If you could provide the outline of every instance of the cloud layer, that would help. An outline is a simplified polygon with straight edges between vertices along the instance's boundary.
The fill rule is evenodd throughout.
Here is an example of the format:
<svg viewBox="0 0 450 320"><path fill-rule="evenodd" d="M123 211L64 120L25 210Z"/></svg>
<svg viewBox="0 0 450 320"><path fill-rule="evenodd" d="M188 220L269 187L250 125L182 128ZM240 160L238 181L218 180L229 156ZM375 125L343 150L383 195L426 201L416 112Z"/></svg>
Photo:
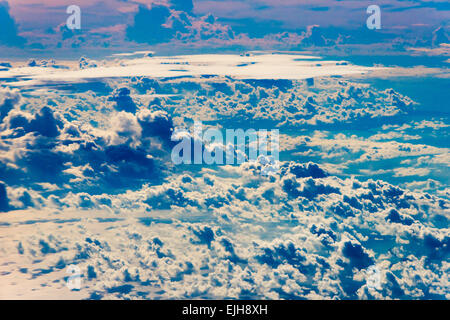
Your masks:
<svg viewBox="0 0 450 320"><path fill-rule="evenodd" d="M339 76L309 76L303 79L236 77L204 73L178 77L98 77L99 70L131 65L134 60L118 56L115 65L83 58L68 65L45 61L29 61L24 68L8 67L10 78L0 90L0 242L0 298L61 297L98 299L121 298L144 299L198 299L449 299L448 264L450 237L449 231L448 148L439 141L448 134L448 118L392 88L381 88L358 79ZM175 166L170 159L172 133L178 129L190 130L194 121L203 121L205 128L280 129L280 169L270 177L261 174L269 164L259 161L230 166ZM89 72L98 73L94 78L74 77L38 83L24 75ZM80 267L82 279L81 290L71 291L66 286L68 265ZM381 281L376 288L368 284L374 267ZM250 66L259 64L259 56L238 57ZM185 68L184 59L176 57L169 68ZM322 64L331 63L316 59L303 59L294 63ZM189 56L189 64L199 64L205 56ZM352 68L347 62L335 61L333 67ZM212 56L210 63L222 61L223 56Z"/></svg>
<svg viewBox="0 0 450 320"><path fill-rule="evenodd" d="M100 1L83 1L79 3L82 10L82 30L69 30L65 25L67 17L66 9L71 3L64 0L43 4L35 0L9 1L14 18L8 12L8 2L3 2L2 10L7 31L1 43L9 45L24 45L27 38L25 52L46 55L53 52L61 56L115 52L127 49L135 50L153 48L169 53L197 50L220 50L224 48L233 51L246 49L313 50L324 53L342 56L349 50L363 54L405 54L409 48L438 48L442 44L448 44L448 28L446 24L449 8L444 1L381 1L382 25L381 30L370 30L366 28L368 2L324 0L313 4L303 1L252 1L239 3L235 1L134 1L110 1L106 4ZM19 21L19 31L14 20Z"/></svg>

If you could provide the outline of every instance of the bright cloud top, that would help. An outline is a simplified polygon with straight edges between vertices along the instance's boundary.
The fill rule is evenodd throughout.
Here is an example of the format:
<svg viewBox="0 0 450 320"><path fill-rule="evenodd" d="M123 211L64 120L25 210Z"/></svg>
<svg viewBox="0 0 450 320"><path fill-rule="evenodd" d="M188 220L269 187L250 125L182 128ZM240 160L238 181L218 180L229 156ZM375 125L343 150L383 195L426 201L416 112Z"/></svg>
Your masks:
<svg viewBox="0 0 450 320"><path fill-rule="evenodd" d="M351 65L344 61L323 61L319 57L291 54L279 54L237 55L195 55L164 57L150 57L126 60L122 60L120 65L107 63L79 70L41 67L31 67L27 66L14 68L0 72L0 78L18 78L23 77L34 81L23 81L15 83L15 85L27 85L50 81L75 81L91 79L143 76L160 78L167 77L210 76L227 76L239 79L279 79L300 80L315 77L360 74L381 69Z"/></svg>

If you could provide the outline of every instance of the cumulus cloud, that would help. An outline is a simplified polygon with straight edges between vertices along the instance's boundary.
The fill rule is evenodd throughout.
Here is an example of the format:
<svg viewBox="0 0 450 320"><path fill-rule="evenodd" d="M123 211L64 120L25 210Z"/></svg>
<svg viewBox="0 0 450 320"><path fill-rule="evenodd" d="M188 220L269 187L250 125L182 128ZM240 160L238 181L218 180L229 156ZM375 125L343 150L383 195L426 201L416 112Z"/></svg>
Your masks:
<svg viewBox="0 0 450 320"><path fill-rule="evenodd" d="M109 99L115 102L116 102L116 109L119 111L124 111L134 113L136 112L137 108L135 104L130 96L130 90L127 88L118 88L113 91L111 98Z"/></svg>
<svg viewBox="0 0 450 320"><path fill-rule="evenodd" d="M1 176L8 182L17 183L21 181L31 183L55 183L61 186L66 183L71 183L72 188L94 188L105 183L111 187L126 187L141 182L158 180L163 170L161 159L169 154L155 141L160 140L166 142L171 131L171 120L169 115L162 110L151 112L147 110L135 115L126 111L113 112L103 129L98 129L89 125L79 126L77 122L70 122L59 112L55 112L48 105L35 112L24 112L13 107L3 119L2 146L5 152L1 158ZM9 99L14 92L6 91L4 109L9 109L13 101L18 102L20 98ZM119 97L118 103L124 103Z"/></svg>
<svg viewBox="0 0 450 320"><path fill-rule="evenodd" d="M16 90L0 89L0 212L0 226L12 235L3 239L0 260L7 262L2 270L16 280L5 284L0 295L10 297L23 285L31 286L30 294L98 299L125 298L162 299L304 299L448 299L449 207L447 184L442 178L428 178L439 166L448 162L447 148L430 145L425 139L402 139L408 136L443 132L447 129L445 118L402 123L418 106L413 100L393 89L380 89L354 81L326 77L309 80L241 80L218 76L155 78L139 77L102 80L97 82L64 84L65 95L57 85L43 92L41 86L29 88L23 96ZM187 130L177 132L175 128L189 128L195 120L202 120L206 128L277 128L281 131L279 167L268 176L262 174L269 163L262 159L237 165L211 166L175 166L169 157L174 143L170 139L173 133L193 137ZM62 272L71 263L82 271L83 285L79 291L68 292ZM380 273L380 289L368 286L369 271L375 269ZM377 170L388 178L403 180L390 182L373 177ZM425 184L410 178L412 174L424 174ZM376 167L377 161L386 161L388 165ZM392 163L411 168L398 170ZM431 171L417 171L422 165ZM21 231L32 227L33 233Z"/></svg>
<svg viewBox="0 0 450 320"><path fill-rule="evenodd" d="M0 89L0 122L3 121L3 120L6 116L14 107L19 101L20 99L20 95L18 90L2 89Z"/></svg>
<svg viewBox="0 0 450 320"><path fill-rule="evenodd" d="M162 139L167 142L170 138L173 131L173 122L171 118L167 112L163 110L156 110L142 109L137 115L137 119L143 131L143 135L148 136L156 136Z"/></svg>
<svg viewBox="0 0 450 320"><path fill-rule="evenodd" d="M89 217L98 221L101 231L88 231L74 243L66 232L73 227L66 224L59 224L62 228L53 227L51 236L21 237L21 249L26 256L43 258L42 266L30 267L29 273L37 275L40 267L56 271L61 262L79 265L85 277L83 292L86 297L95 298L194 298L274 298L278 299L299 298L442 298L446 297L444 256L448 255L448 231L440 227L439 219L428 219L442 214L440 199L406 191L380 181L359 182L351 179L342 180L332 176L322 177L289 177L300 184L313 180L315 185L328 184L340 191L313 198L304 193L292 198L281 182L287 178L282 176L262 177L256 164L244 164L237 168L238 176L228 178L221 174L210 175L209 182L201 175L197 177L185 174L172 177L160 186L145 186L140 190L113 196L106 194L95 196L80 192L72 201L73 194L59 200L73 208L102 210L90 213ZM370 266L377 266L381 276L381 290L368 288L364 274ZM327 210L332 205L350 203L354 215L345 216ZM106 208L139 213L137 223L134 215L115 215L107 212ZM59 219L73 221L73 213L66 208ZM192 221L191 216L208 216L207 221ZM112 228L117 235L112 239L107 236L106 230ZM321 167L310 162L307 166L316 171ZM278 237L266 237L276 230ZM417 291L417 281L425 283ZM15 246L7 250L18 250Z"/></svg>
<svg viewBox="0 0 450 320"><path fill-rule="evenodd" d="M212 15L208 15L203 17L196 17L193 13L193 2L190 0L173 0L166 5L160 4L153 4L149 7L142 5L138 6L138 11L134 17L134 23L126 28L126 37L130 40L140 43L154 44L167 43L173 41L178 41L179 46L185 43L200 43L210 41L220 43L224 43L229 42L235 38L234 33L230 27L217 23Z"/></svg>

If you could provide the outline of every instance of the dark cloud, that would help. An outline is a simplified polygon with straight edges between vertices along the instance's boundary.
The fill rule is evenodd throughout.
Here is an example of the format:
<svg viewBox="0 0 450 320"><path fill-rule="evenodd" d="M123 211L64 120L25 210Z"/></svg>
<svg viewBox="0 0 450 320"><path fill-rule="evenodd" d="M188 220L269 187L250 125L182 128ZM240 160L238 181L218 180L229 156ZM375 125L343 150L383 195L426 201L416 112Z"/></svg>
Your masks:
<svg viewBox="0 0 450 320"><path fill-rule="evenodd" d="M308 178L301 182L297 181L293 176L288 176L282 180L282 185L283 189L288 195L288 196L293 198L304 197L308 199L312 199L322 194L340 193L339 189L328 185L312 178Z"/></svg>
<svg viewBox="0 0 450 320"><path fill-rule="evenodd" d="M0 181L0 212L5 212L9 211L10 207L9 204L9 200L7 195L6 186L3 182Z"/></svg>
<svg viewBox="0 0 450 320"><path fill-rule="evenodd" d="M126 29L126 35L128 39L141 43L156 44L168 41L174 36L174 30L164 25L171 14L169 7L158 5L153 5L150 9L144 6L140 6L137 13L134 18L134 23Z"/></svg>
<svg viewBox="0 0 450 320"><path fill-rule="evenodd" d="M295 247L294 243L290 242L285 244L281 243L276 246L272 248L263 248L263 255L257 256L257 260L261 263L266 264L273 268L277 268L281 264L287 263L296 267L300 268L306 260L305 256L300 249Z"/></svg>
<svg viewBox="0 0 450 320"><path fill-rule="evenodd" d="M161 110L151 111L147 109L143 109L137 116L137 119L143 130L143 136L146 137L156 136L161 138L165 141L169 141L173 131L173 125L171 117L165 111Z"/></svg>
<svg viewBox="0 0 450 320"><path fill-rule="evenodd" d="M59 134L59 130L63 125L62 121L58 119L55 119L53 111L48 107L44 107L31 118L24 113L16 113L10 116L8 120L9 124L9 128L15 129L22 128L24 133L33 132L39 133L41 135L47 137L55 137Z"/></svg>
<svg viewBox="0 0 450 320"><path fill-rule="evenodd" d="M344 245L342 252L344 256L350 260L350 264L352 268L355 267L359 269L367 268L368 267L374 263L373 259L365 252L364 247L357 243L347 242Z"/></svg>
<svg viewBox="0 0 450 320"><path fill-rule="evenodd" d="M231 27L217 23L215 19L212 15L208 15L201 17L196 17L191 11L191 1L177 1L176 3L172 3L168 6L162 5L153 5L149 8L145 6L140 6L135 16L133 25L129 25L126 30L126 37L130 40L140 43L157 44L173 41L179 41L179 43L188 43L208 41L222 43L228 42L236 37Z"/></svg>
<svg viewBox="0 0 450 320"><path fill-rule="evenodd" d="M214 241L215 237L215 233L213 229L212 229L208 226L196 226L191 229L194 234L198 239L199 240L192 240L193 243L204 244L205 244L209 247L211 246L211 242Z"/></svg>
<svg viewBox="0 0 450 320"><path fill-rule="evenodd" d="M62 122L55 119L53 112L49 107L43 107L35 116L35 118L30 121L29 125L28 130L37 132L44 136L49 137L56 137L59 133L59 127L62 127Z"/></svg>
<svg viewBox="0 0 450 320"><path fill-rule="evenodd" d="M23 46L26 42L24 38L20 37L18 34L18 29L16 24L13 18L9 12L9 4L5 1L1 1L0 4L0 45L3 44L9 46Z"/></svg>
<svg viewBox="0 0 450 320"><path fill-rule="evenodd" d="M121 87L123 88L118 88L114 90L110 98L108 100L113 101L117 104L115 104L116 110L121 111L129 112L131 113L135 113L137 109L136 105L130 96L130 90L125 87Z"/></svg>
<svg viewBox="0 0 450 320"><path fill-rule="evenodd" d="M81 184L73 183L72 190L79 188L92 192L100 185L109 188L136 187L141 185L145 181L153 181L160 178L158 160L148 155L156 149L148 142L139 140L142 129L134 115L123 111L112 117L111 130L104 136L98 136L90 132L92 128L88 126L86 131L77 126L62 119L60 113L54 113L48 106L41 108L39 112L32 114L26 112L15 110L6 116L3 125L9 129L8 138L13 146L20 141L26 141L26 146L16 160L18 168L14 168L7 165L6 159L0 161L0 177L16 185L20 183L45 182L60 184L68 183L75 176ZM172 120L161 112L151 115L143 115L142 122L145 128L146 137L155 137L166 138L169 127L158 127L165 123L170 126ZM64 150L69 146L75 146L76 151ZM63 172L68 169L70 173Z"/></svg>
<svg viewBox="0 0 450 320"><path fill-rule="evenodd" d="M20 100L20 96L17 91L5 90L0 90L0 124L3 120L19 101Z"/></svg>
<svg viewBox="0 0 450 320"><path fill-rule="evenodd" d="M303 164L292 162L289 163L285 163L281 168L280 167L282 174L288 173L292 173L293 174L298 178L310 177L315 178L323 178L329 175L321 168L316 164L311 162L304 164Z"/></svg>
<svg viewBox="0 0 450 320"><path fill-rule="evenodd" d="M410 225L413 223L413 219L410 217L406 215L400 214L397 210L393 209L392 209L388 215L387 214L386 220L391 222L394 223L400 223L406 225Z"/></svg>

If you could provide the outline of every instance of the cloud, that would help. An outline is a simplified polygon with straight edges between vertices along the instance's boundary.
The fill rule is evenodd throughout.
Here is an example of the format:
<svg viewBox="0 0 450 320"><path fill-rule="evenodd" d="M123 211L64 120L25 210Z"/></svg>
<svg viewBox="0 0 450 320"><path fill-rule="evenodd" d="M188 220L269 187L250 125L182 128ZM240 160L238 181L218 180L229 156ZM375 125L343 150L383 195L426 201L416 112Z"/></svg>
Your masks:
<svg viewBox="0 0 450 320"><path fill-rule="evenodd" d="M0 88L0 123L14 107L15 105L19 103L20 97L19 91L17 90L12 90Z"/></svg>
<svg viewBox="0 0 450 320"><path fill-rule="evenodd" d="M342 250L343 256L349 259L350 267L355 267L358 269L364 269L370 266L374 263L373 259L367 254L361 244L349 242L345 242Z"/></svg>
<svg viewBox="0 0 450 320"><path fill-rule="evenodd" d="M0 34L0 45L13 46L21 47L26 43L25 39L19 36L17 26L14 20L10 14L9 11L10 8L8 2L4 1L0 1L0 26L2 31Z"/></svg>
<svg viewBox="0 0 450 320"><path fill-rule="evenodd" d="M171 118L166 111L162 110L157 110L151 111L147 109L143 109L137 114L137 118L143 130L143 136L155 136L160 137L163 141L168 142L172 134L174 128L173 123Z"/></svg>
<svg viewBox="0 0 450 320"><path fill-rule="evenodd" d="M111 127L113 131L113 134L109 142L112 145L129 145L135 147L140 144L141 134L142 136L142 130L137 121L136 117L132 114L127 112L121 111L112 117L111 122Z"/></svg>
<svg viewBox="0 0 450 320"><path fill-rule="evenodd" d="M144 186L139 190L114 195L91 195L79 192L73 202L68 196L59 200L63 203L69 203L71 208L89 209L98 208L100 203L107 204L102 210L89 212L89 218L98 221L98 227L86 230L77 222L73 225L73 217L80 217L80 211L60 208L59 220L43 222L49 210L39 211L41 227L47 235L20 235L21 252L32 261L38 256L42 259L39 265L26 264L30 274L38 275L41 283L50 283L62 262L79 266L84 276L82 294L88 298L175 298L186 299L195 297L212 298L274 298L278 299L319 298L335 299L365 297L394 298L443 298L448 293L444 287L445 267L442 259L446 253L448 238L443 230L428 225L439 210L438 197L423 198L423 194L404 191L380 181L359 182L349 179L342 180L332 176L317 178L306 177L292 178L300 184L313 180L315 185L327 183L339 189L339 193L313 198L302 195L295 199L289 199L283 191L282 176L262 177L256 168L249 170L250 163L237 167L233 178L210 170L209 178L213 182L206 183L204 176L175 175L159 186ZM351 217L327 213L326 208L332 203L343 203L354 197L361 205ZM382 290L374 291L366 286L365 278L361 274L374 264L380 269ZM107 212L105 208L130 210L130 214L117 215ZM408 208L392 199L402 197L413 205ZM208 199L216 199L223 198L220 205L208 206ZM304 166L315 172L321 169L319 165L312 163ZM206 215L207 221L192 221L190 217ZM271 203L265 200L266 190L273 190ZM277 235L267 238L269 230L273 228ZM107 230L114 230L115 237L109 237ZM7 250L17 250L17 242L13 247L7 246ZM383 247L371 242L381 240ZM388 253L385 248L396 248ZM290 167L295 168L298 164L291 163Z"/></svg>
<svg viewBox="0 0 450 320"><path fill-rule="evenodd" d="M292 176L286 176L281 182L283 186L283 190L292 198L303 197L310 199L312 199L319 195L324 194L337 193L341 193L338 189L328 185L319 183L316 183L314 179L307 179L301 184L294 180Z"/></svg>
<svg viewBox="0 0 450 320"><path fill-rule="evenodd" d="M125 87L126 88L118 88L113 91L112 95L109 99L116 102L116 109L119 111L124 111L132 113L136 113L137 108L135 104L130 96L130 91L129 89Z"/></svg>
<svg viewBox="0 0 450 320"><path fill-rule="evenodd" d="M174 35L175 31L168 27L164 26L171 13L168 7L160 5L153 5L150 9L144 6L139 6L138 11L135 16L133 25L129 26L126 31L127 38L134 41L141 43L155 44L169 41Z"/></svg>
<svg viewBox="0 0 450 320"><path fill-rule="evenodd" d="M315 178L323 178L327 176L328 176L327 172L325 171L316 164L311 162L305 164L301 164L292 162L288 163L285 163L281 168L281 170L282 174L286 174L287 171L293 174L298 178L310 177Z"/></svg>
<svg viewBox="0 0 450 320"><path fill-rule="evenodd" d="M436 46L446 41L445 28L447 7L441 2L426 2L413 1L411 5L405 5L404 1L394 1L382 11L383 25L381 30L368 30L365 25L367 4L345 1L338 4L328 0L315 3L284 1L255 1L240 3L233 1L195 1L189 0L145 1L109 1L106 5L99 0L79 3L82 9L82 30L69 30L65 25L67 1L56 0L50 4L27 0L3 2L3 8L11 7L21 26L21 36L17 35L17 28L6 8L4 13L8 26L8 35L3 39L11 45L24 46L26 38L30 44L24 48L26 53L48 51L64 54L75 52L81 54L116 53L116 49L136 51L143 49L141 44L150 44L161 50L180 51L197 48L227 48L231 50L263 49L274 50L300 50L309 49L343 56L346 49L365 54L376 52L403 54L407 48L414 46ZM442 29L437 33L432 31Z"/></svg>
<svg viewBox="0 0 450 320"><path fill-rule="evenodd" d="M152 5L149 9L145 6L139 6L138 11L135 16L133 25L127 27L126 34L128 39L139 43L156 44L165 43L175 41L180 45L188 43L202 43L207 41L223 43L230 41L234 38L234 33L230 27L216 23L214 17L210 15L202 17L195 17L192 12L192 1L177 0L169 3L169 6L161 5Z"/></svg>
<svg viewBox="0 0 450 320"><path fill-rule="evenodd" d="M5 212L9 211L10 207L9 205L9 201L7 193L6 186L3 182L0 182L0 212Z"/></svg>
<svg viewBox="0 0 450 320"><path fill-rule="evenodd" d="M1 89L0 158L0 209L10 213L0 215L0 225L10 236L3 238L1 258L5 263L1 272L15 280L2 283L1 298L15 297L15 292L41 296L102 299L408 299L449 299L446 262L449 244L445 171L440 177L428 178L437 167L446 165L448 149L436 145L428 133L435 134L441 141L447 127L445 119L407 120L419 106L405 95L392 89L381 89L357 81L321 76L312 80L278 79L236 79L204 72L186 77L96 77L95 81L85 82L77 77L36 86L29 82L21 95L19 90ZM222 166L175 166L170 159L171 137L175 127L190 128L194 120L202 120L205 127L230 128L276 128L280 130L280 167L270 176L263 176L264 161ZM256 67L266 59L277 62L278 69L286 55L248 55L211 57L209 65L224 61L237 70ZM72 264L80 267L83 283L81 290L72 292L66 289L64 268ZM191 56L172 59L164 58L150 68L170 62L170 68L183 68L204 62L205 56ZM294 62L308 65L323 64L323 68L347 68L344 61L323 61L319 59L303 59ZM373 266L379 270L381 289L372 289L367 282L368 271ZM430 170L421 185L419 176L407 177L422 165ZM132 61L125 59L111 62L114 73ZM52 73L54 68L26 67L27 72ZM401 182L377 180L376 171ZM80 69L76 73L90 74L98 72L98 68ZM404 141L412 133L421 136L421 140ZM158 57L141 57L147 62ZM413 169L393 170L403 166ZM22 231L32 227L32 233ZM405 189L412 180L417 182ZM97 62L102 66L110 62Z"/></svg>
<svg viewBox="0 0 450 320"><path fill-rule="evenodd" d="M101 185L118 188L131 186L139 181L159 180L162 169L160 161L169 154L156 144L154 146L150 139L167 139L167 135L170 130L171 120L167 114L161 111L147 114L143 112L139 114L140 121L134 114L122 111L117 113L113 113L106 125L106 130L98 130L89 125L81 127L66 120L61 114L46 106L34 113L30 113L14 109L9 112L1 125L4 129L2 137L3 146L5 151L4 156L0 160L0 173L5 182L42 183L49 182L60 186L71 182L73 190L79 188L86 190ZM161 127L162 123L169 127Z"/></svg>

